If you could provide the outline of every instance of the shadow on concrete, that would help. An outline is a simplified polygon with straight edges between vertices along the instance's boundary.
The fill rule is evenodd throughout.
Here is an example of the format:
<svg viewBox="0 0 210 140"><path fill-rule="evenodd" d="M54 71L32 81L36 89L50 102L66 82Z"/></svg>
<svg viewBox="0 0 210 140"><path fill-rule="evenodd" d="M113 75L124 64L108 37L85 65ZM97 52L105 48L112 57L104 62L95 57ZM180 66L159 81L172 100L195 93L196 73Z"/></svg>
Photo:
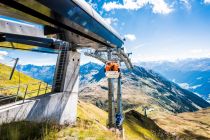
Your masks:
<svg viewBox="0 0 210 140"><path fill-rule="evenodd" d="M35 103L34 103L32 108L28 114L26 118L26 120L33 121L43 122L44 121L56 122L59 123L63 112L65 108L68 101L69 97L71 94L72 93L53 93L49 94L43 95L35 99ZM60 95L55 95L55 94L59 94Z"/></svg>

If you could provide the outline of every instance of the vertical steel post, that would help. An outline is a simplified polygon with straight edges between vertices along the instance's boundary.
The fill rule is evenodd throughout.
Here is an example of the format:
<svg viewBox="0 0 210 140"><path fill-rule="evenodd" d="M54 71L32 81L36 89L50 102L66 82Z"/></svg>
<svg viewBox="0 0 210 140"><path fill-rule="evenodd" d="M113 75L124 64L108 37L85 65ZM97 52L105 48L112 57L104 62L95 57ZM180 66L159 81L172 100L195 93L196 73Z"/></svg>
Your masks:
<svg viewBox="0 0 210 140"><path fill-rule="evenodd" d="M15 61L12 71L10 75L9 81L10 80L11 80L13 76L15 69L19 60L19 58L16 58Z"/></svg>
<svg viewBox="0 0 210 140"><path fill-rule="evenodd" d="M48 82L46 85L45 92L46 95L48 87Z"/></svg>
<svg viewBox="0 0 210 140"><path fill-rule="evenodd" d="M109 128L114 127L115 127L115 110L114 95L114 86L113 79L109 78L108 79L108 126ZM111 60L112 59L111 56L112 55L110 50L109 52L108 50L108 60Z"/></svg>
<svg viewBox="0 0 210 140"><path fill-rule="evenodd" d="M119 75L118 82L117 95L117 112L118 114L122 114L122 88L121 83L122 85L121 78L121 71L120 73L120 77ZM119 64L120 66L120 61Z"/></svg>
<svg viewBox="0 0 210 140"><path fill-rule="evenodd" d="M24 92L23 104L25 101L26 96L28 89L28 85L26 85L25 94Z"/></svg>
<svg viewBox="0 0 210 140"><path fill-rule="evenodd" d="M121 72L120 70L120 74L118 78L117 89L117 106L116 121L116 127L121 130L124 129L122 128L123 116L122 99L122 84L121 79L122 81ZM123 132L121 131L121 135L123 138ZM120 65L120 60L119 62L119 67Z"/></svg>
<svg viewBox="0 0 210 140"><path fill-rule="evenodd" d="M18 96L20 88L20 85L19 84L17 91L16 98L15 99L15 103L18 99Z"/></svg>
<svg viewBox="0 0 210 140"><path fill-rule="evenodd" d="M41 87L42 82L40 82L39 85L37 96L39 95Z"/></svg>

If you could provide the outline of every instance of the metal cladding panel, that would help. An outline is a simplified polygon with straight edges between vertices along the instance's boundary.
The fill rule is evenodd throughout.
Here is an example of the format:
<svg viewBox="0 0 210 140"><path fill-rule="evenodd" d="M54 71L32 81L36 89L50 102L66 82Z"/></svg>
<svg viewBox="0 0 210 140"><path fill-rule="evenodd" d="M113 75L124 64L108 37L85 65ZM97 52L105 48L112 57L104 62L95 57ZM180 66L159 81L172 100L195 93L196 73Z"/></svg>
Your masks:
<svg viewBox="0 0 210 140"><path fill-rule="evenodd" d="M117 37L120 39L121 39L121 37L110 25L106 23L104 19L93 9L90 5L83 0L72 0L72 1L82 8L82 9L90 15L97 21L112 33Z"/></svg>
<svg viewBox="0 0 210 140"><path fill-rule="evenodd" d="M36 24L29 23L14 19L15 18L9 18L2 16L0 16L0 33L16 34L29 36L40 37L44 37L42 38L46 37L44 35L44 31L43 26Z"/></svg>
<svg viewBox="0 0 210 140"><path fill-rule="evenodd" d="M71 0L61 0L63 1L55 0L36 0L51 9L55 12L61 15L71 21L79 25L85 29L83 30L87 33L92 32L102 38L107 42L104 43L109 43L115 46L120 47L123 45L123 42L119 35L108 25L104 22L100 16L85 2L80 0L75 1Z"/></svg>
<svg viewBox="0 0 210 140"><path fill-rule="evenodd" d="M108 47L113 47L113 45L106 43L106 41L101 37L97 35L92 32L85 33L85 29L81 26L58 14L57 14L49 8L47 7L35 0L13 0L9 1L5 0L0 0L0 15L5 15L3 16L7 19L12 17L16 21L20 19L23 20L20 22L26 22L24 21L32 22L34 22L29 24L37 23L36 24L44 25L48 25L51 27L57 27L63 30L63 29L68 31L65 32L66 40L66 41L73 42L71 43L77 44L78 47L87 48L85 47L96 49L102 49ZM15 34L23 33L23 35L27 35L25 33L21 32L12 32ZM29 30L29 32L31 31L33 30ZM24 30L26 29L25 27ZM7 33L9 32L4 32Z"/></svg>
<svg viewBox="0 0 210 140"><path fill-rule="evenodd" d="M16 1L14 0L0 0L0 15L3 15L8 17L12 17L18 19L24 20L25 21L32 22L45 25L53 25L49 23L40 19L30 15L30 14L26 12L27 13L22 12L19 10L15 8L13 8L3 4L6 1L9 3L17 2L22 4L28 7L33 9L33 8L39 12L45 15L50 17L51 15L51 10L45 6L41 4L34 0L16 0Z"/></svg>

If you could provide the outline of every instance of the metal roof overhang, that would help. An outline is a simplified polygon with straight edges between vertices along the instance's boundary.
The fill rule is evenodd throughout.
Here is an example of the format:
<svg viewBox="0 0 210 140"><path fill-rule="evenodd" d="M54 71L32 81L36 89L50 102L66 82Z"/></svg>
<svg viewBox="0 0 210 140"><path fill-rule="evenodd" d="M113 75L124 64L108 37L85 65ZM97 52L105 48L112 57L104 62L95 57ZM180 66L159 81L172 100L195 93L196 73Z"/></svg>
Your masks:
<svg viewBox="0 0 210 140"><path fill-rule="evenodd" d="M105 22L102 17L97 14L85 1L81 0L23 0L0 0L1 5L0 6L0 14L17 18L38 23L40 24L49 25L53 27L58 27L68 31L70 36L69 37L71 42L76 44L82 47L87 47L91 48L98 49L109 47L118 47L118 48L122 47L123 43L122 39L114 29L107 24Z"/></svg>

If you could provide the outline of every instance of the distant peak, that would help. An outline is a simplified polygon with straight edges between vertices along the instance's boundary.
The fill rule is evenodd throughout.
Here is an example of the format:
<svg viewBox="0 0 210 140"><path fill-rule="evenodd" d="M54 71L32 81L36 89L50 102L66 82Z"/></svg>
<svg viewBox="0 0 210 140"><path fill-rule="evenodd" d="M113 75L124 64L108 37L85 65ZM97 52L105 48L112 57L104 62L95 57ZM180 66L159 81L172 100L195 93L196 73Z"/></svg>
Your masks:
<svg viewBox="0 0 210 140"><path fill-rule="evenodd" d="M97 63L91 62L92 61L89 62L82 65L83 66L91 66L89 65L94 66L92 65L97 66L103 66Z"/></svg>

